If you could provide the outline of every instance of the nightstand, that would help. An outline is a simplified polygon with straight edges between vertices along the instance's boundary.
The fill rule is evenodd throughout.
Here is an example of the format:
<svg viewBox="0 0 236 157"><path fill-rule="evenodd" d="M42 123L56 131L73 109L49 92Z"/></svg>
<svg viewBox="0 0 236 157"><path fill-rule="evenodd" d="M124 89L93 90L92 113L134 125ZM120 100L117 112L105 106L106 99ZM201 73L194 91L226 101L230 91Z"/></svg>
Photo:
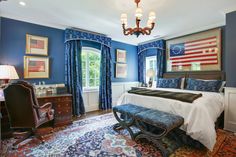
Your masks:
<svg viewBox="0 0 236 157"><path fill-rule="evenodd" d="M225 108L224 125L224 129L236 133L236 88L226 87L225 90Z"/></svg>

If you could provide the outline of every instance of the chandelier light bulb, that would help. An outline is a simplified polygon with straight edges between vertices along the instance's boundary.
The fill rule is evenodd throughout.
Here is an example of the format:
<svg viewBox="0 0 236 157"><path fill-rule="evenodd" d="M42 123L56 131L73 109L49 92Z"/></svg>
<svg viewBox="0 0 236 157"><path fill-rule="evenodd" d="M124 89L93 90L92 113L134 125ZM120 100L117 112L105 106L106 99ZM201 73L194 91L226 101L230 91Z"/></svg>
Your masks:
<svg viewBox="0 0 236 157"><path fill-rule="evenodd" d="M149 20L155 21L154 20L156 19L156 15L155 12L150 12L149 15Z"/></svg>
<svg viewBox="0 0 236 157"><path fill-rule="evenodd" d="M121 20L122 24L125 23L127 23L127 14L123 13L122 15L121 13Z"/></svg>
<svg viewBox="0 0 236 157"><path fill-rule="evenodd" d="M142 17L142 10L139 6L136 10L135 16L139 19Z"/></svg>

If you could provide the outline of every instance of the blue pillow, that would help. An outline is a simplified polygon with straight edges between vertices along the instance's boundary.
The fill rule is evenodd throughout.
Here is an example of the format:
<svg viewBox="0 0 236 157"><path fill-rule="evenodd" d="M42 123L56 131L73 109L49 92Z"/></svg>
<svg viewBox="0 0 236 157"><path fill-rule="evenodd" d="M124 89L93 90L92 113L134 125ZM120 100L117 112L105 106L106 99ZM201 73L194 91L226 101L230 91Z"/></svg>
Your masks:
<svg viewBox="0 0 236 157"><path fill-rule="evenodd" d="M157 81L157 87L160 88L180 88L181 82L181 78L159 78Z"/></svg>
<svg viewBox="0 0 236 157"><path fill-rule="evenodd" d="M187 85L186 89L189 90L203 91L214 92L219 92L219 90L222 84L222 81L220 80L201 80L190 78L188 78L187 81Z"/></svg>

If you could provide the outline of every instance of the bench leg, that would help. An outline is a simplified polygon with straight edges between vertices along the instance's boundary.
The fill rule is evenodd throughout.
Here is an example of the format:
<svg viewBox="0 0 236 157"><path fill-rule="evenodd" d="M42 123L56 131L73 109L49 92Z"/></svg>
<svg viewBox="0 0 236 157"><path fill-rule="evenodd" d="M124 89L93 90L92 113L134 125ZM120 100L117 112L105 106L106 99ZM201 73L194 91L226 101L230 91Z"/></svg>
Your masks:
<svg viewBox="0 0 236 157"><path fill-rule="evenodd" d="M163 157L167 157L171 154L169 152L164 146L161 139L166 136L166 130L164 130L159 134L154 134L145 130L140 124L138 120L136 119L135 121L136 125L141 131L140 133L135 136L135 140L138 141L140 139L146 139L154 144L161 152Z"/></svg>
<svg viewBox="0 0 236 157"><path fill-rule="evenodd" d="M114 115L116 119L119 123L115 124L113 127L114 130L117 131L121 129L126 129L129 133L131 137L132 141L133 139L134 141L135 135L130 127L134 124L134 119L132 118L130 122L125 122L125 120L121 120L119 116L118 116L116 111L113 111Z"/></svg>

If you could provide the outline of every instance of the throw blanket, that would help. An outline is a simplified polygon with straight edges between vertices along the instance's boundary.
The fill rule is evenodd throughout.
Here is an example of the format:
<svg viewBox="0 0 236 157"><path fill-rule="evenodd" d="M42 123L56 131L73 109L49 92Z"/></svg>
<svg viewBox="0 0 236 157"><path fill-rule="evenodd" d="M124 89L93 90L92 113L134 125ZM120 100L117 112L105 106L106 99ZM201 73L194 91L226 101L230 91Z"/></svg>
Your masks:
<svg viewBox="0 0 236 157"><path fill-rule="evenodd" d="M181 92L161 91L163 90L154 90L143 88L137 88L133 87L132 89L128 91L128 93L141 95L150 96L166 98L171 99L178 100L184 102L192 103L195 100L201 97L202 97L202 96L201 92L200 94L187 93L186 91L185 93Z"/></svg>

